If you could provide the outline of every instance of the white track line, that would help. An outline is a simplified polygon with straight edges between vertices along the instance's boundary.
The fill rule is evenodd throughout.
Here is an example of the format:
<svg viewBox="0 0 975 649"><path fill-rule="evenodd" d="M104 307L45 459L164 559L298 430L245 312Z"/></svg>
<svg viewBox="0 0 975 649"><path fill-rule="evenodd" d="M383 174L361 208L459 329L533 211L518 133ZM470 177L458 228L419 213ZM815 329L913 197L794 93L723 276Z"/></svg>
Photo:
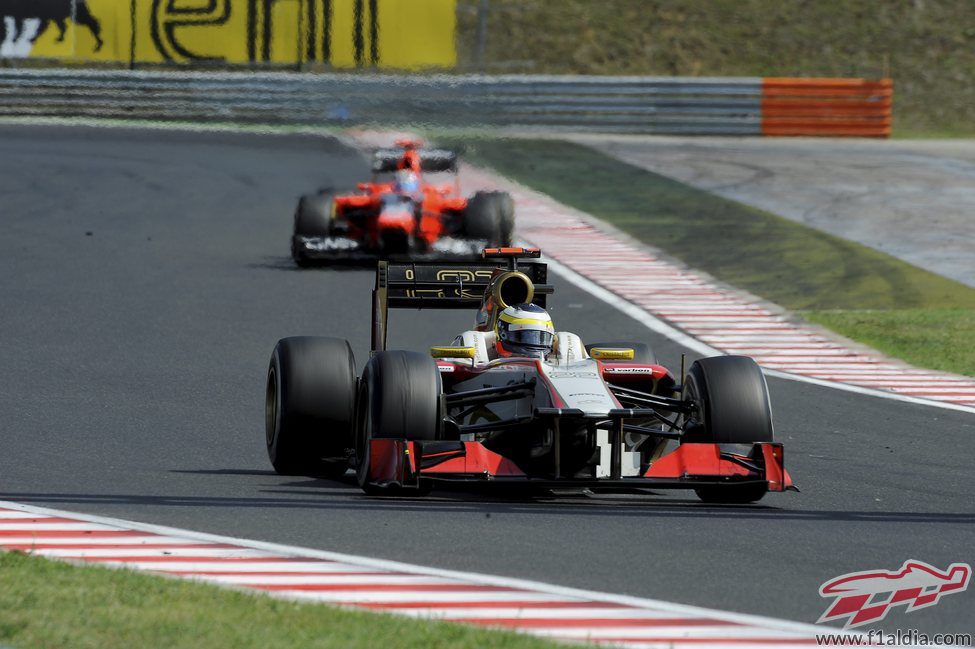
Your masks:
<svg viewBox="0 0 975 649"><path fill-rule="evenodd" d="M235 558L258 557L271 557L276 555L237 548L190 548L175 546L151 549L133 548L117 548L107 549L103 547L78 547L71 549L60 548L56 549L42 548L36 548L30 553L44 556L62 558L97 559L106 560L118 557L196 557ZM5 541L0 538L0 545L6 545Z"/></svg>
<svg viewBox="0 0 975 649"><path fill-rule="evenodd" d="M165 549L146 552L101 547L98 543L69 550L37 552L50 558L103 566L145 570L220 585L255 589L271 596L314 602L324 602L405 615L457 621L480 626L497 627L562 640L593 640L625 647L666 646L671 647L731 644L737 647L756 645L770 647L813 642L816 634L840 632L836 629L640 598L562 587L533 581L424 567L403 563L203 533L0 501L0 520L17 521L40 543L57 542L62 538L43 521L48 517L105 532L129 533L154 545L173 544ZM0 537L0 550L11 546L9 540L21 541L23 537Z"/></svg>
<svg viewBox="0 0 975 649"><path fill-rule="evenodd" d="M38 536L25 533L19 536L0 536L0 544L6 547L17 546L26 546L22 549L36 548L51 546L63 547L68 546L90 547L111 545L112 546L138 547L147 544L164 544L168 545L183 544L192 544L192 541L170 537L144 536L107 537L92 537L91 535L63 536L54 537L46 536L41 541Z"/></svg>
<svg viewBox="0 0 975 649"><path fill-rule="evenodd" d="M573 620L583 616L595 619L656 619L673 617L665 611L657 611L627 608L609 608L589 607L567 608L542 608L464 607L462 608L443 609L431 608L404 609L401 614L416 617L432 617L442 619L460 619L467 620L482 619L486 620L507 619L543 619L555 621L565 619Z"/></svg>

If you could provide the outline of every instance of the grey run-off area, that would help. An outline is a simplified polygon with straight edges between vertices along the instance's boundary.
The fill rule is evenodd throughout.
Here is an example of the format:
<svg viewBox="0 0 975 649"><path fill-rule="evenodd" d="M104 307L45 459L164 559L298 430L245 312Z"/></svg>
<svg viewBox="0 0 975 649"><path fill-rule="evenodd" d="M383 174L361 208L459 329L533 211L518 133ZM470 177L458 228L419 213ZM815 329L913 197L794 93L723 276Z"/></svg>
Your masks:
<svg viewBox="0 0 975 649"><path fill-rule="evenodd" d="M427 499L367 498L348 477L343 481L278 476L272 472L264 447L264 384L269 354L279 336L309 334L349 337L361 369L368 357L371 269L297 270L287 251L296 196L320 186L349 187L369 173L362 155L327 137L55 127L0 127L0 356L4 370L0 375L0 499L240 537L620 593L807 622L818 620L828 603L817 593L822 582L851 571L898 568L909 557L942 567L971 560L975 529L971 463L975 416L774 378L769 380L777 438L785 444L785 462L803 493L774 494L753 507L704 506L693 494L563 496L533 499L501 494L436 491ZM551 312L558 327L592 340L645 340L668 367L679 368L682 349L556 276ZM472 321L473 313L401 312L392 315L390 347L417 349L448 342ZM929 633L971 632L972 593L966 591L913 614L890 613L884 630L913 627Z"/></svg>
<svg viewBox="0 0 975 649"><path fill-rule="evenodd" d="M952 279L975 286L975 140L867 140L808 138L734 138L600 135L570 137L631 164L714 193L866 245Z"/></svg>

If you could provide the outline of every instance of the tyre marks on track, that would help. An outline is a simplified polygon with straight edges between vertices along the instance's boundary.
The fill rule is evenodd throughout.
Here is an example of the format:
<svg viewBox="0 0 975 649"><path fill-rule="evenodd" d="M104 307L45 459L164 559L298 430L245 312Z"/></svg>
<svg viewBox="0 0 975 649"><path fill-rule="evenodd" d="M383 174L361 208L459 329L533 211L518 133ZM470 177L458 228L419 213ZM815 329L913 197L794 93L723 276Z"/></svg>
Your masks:
<svg viewBox="0 0 975 649"><path fill-rule="evenodd" d="M349 607L516 631L560 640L581 641L634 648L698 646L721 647L794 647L815 645L815 633L826 629L764 618L497 577L425 568L411 565L225 537L34 507L0 501L0 548L76 563L138 570L236 588L248 588L277 597Z"/></svg>

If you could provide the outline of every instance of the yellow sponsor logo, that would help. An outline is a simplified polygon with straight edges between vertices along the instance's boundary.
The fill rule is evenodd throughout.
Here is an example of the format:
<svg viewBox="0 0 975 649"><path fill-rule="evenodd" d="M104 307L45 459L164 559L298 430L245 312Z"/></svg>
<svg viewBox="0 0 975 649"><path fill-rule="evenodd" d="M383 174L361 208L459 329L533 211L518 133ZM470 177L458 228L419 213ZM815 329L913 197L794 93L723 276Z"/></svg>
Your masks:
<svg viewBox="0 0 975 649"><path fill-rule="evenodd" d="M435 346L430 348L430 353L433 358L463 358L472 359L476 357L476 347L447 346Z"/></svg>
<svg viewBox="0 0 975 649"><path fill-rule="evenodd" d="M635 356L635 351L631 348L592 348L589 353L592 358L603 360L633 360Z"/></svg>
<svg viewBox="0 0 975 649"><path fill-rule="evenodd" d="M455 66L456 0L49 0L45 2L23 2L0 8L9 26L2 44L4 56L114 63L149 63L272 64L345 68L368 67L403 69L442 68Z"/></svg>

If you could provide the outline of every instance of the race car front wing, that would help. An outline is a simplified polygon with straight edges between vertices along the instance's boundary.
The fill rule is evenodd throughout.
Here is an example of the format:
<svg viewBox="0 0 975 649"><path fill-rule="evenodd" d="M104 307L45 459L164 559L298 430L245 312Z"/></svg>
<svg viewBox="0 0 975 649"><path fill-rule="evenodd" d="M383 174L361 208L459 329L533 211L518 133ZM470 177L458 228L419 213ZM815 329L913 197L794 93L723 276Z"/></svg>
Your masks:
<svg viewBox="0 0 975 649"><path fill-rule="evenodd" d="M292 242L293 254L301 257L305 260L315 262L374 262L381 258L392 258L418 261L452 259L474 259L479 257L481 251L488 242L482 240L443 237L434 242L426 250L414 249L407 253L387 254L377 250L370 249L360 241L352 238L339 236L314 236L310 237L295 235Z"/></svg>
<svg viewBox="0 0 975 649"><path fill-rule="evenodd" d="M411 441L400 439L372 439L370 449L370 474L372 482L378 486L419 487L421 481L432 480L456 482L521 482L543 488L584 488L588 487L633 489L695 488L720 485L765 483L769 491L797 490L784 466L783 446L779 443L765 442L755 443L747 455L728 452L715 443L684 443L655 461L639 476L597 478L593 477L539 477L528 475L510 460L475 441Z"/></svg>

